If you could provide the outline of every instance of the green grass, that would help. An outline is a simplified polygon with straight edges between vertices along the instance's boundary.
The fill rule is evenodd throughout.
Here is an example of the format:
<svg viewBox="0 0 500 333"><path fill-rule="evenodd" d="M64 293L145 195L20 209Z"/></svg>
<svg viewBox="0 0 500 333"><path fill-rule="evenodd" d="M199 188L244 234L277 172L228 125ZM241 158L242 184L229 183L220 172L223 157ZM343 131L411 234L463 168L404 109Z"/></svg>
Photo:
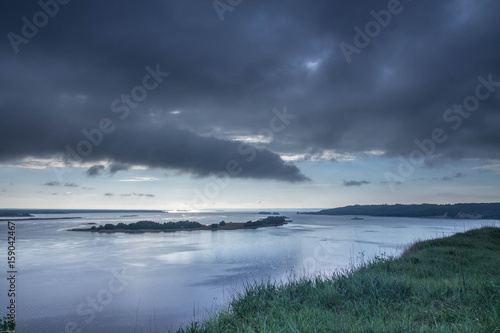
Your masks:
<svg viewBox="0 0 500 333"><path fill-rule="evenodd" d="M320 277L279 285L268 283L251 285L229 305L228 309L203 322L194 322L178 330L178 333L199 332L402 332L500 332L500 228L486 227L445 238L414 243L399 259L375 257L366 265L354 271L348 271L328 277Z"/></svg>

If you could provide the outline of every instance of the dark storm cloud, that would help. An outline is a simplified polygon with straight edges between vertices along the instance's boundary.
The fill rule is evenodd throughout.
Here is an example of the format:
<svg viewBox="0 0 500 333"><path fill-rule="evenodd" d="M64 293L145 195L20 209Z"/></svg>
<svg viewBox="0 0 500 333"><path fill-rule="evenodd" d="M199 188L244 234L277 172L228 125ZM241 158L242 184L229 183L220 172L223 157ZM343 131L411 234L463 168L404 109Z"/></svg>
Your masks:
<svg viewBox="0 0 500 333"><path fill-rule="evenodd" d="M460 172L459 172L455 174L450 176L446 176L440 179L443 181L449 181L459 178L464 178L465 176L466 175Z"/></svg>
<svg viewBox="0 0 500 333"><path fill-rule="evenodd" d="M370 182L368 181L363 180L359 181L355 180L348 181L344 180L343 182L343 186L349 187L352 186L360 186L370 184Z"/></svg>
<svg viewBox="0 0 500 333"><path fill-rule="evenodd" d="M48 186L61 186L62 184L58 181L49 181L43 184L41 185ZM64 186L69 187L78 187L78 185L74 183L65 183Z"/></svg>
<svg viewBox="0 0 500 333"><path fill-rule="evenodd" d="M111 196L115 196L114 195L113 193L105 193L104 196L109 196L107 197Z"/></svg>
<svg viewBox="0 0 500 333"><path fill-rule="evenodd" d="M104 171L105 167L102 165L92 165L86 172L87 176L92 177L94 177L100 175Z"/></svg>
<svg viewBox="0 0 500 333"><path fill-rule="evenodd" d="M126 193L120 194L121 196L126 197L136 196L143 197L156 197L154 196L156 195L152 194L134 193L136 192L132 193Z"/></svg>
<svg viewBox="0 0 500 333"><path fill-rule="evenodd" d="M379 183L389 185L402 185L403 183L404 182L398 181L391 182L389 181L382 181Z"/></svg>
<svg viewBox="0 0 500 333"><path fill-rule="evenodd" d="M113 163L115 164L110 165L109 170L110 173L114 174L117 172L121 171L125 171L129 169L131 167L128 165L117 163Z"/></svg>
<svg viewBox="0 0 500 333"><path fill-rule="evenodd" d="M60 182L56 181L49 181L43 184L45 186L60 186L61 184Z"/></svg>
<svg viewBox="0 0 500 333"><path fill-rule="evenodd" d="M447 182L448 181L452 181L456 179L465 178L466 176L465 174L461 172L457 172L457 173L448 176L440 177L434 177L430 178L424 177L414 179L413 181L443 181Z"/></svg>
<svg viewBox="0 0 500 333"><path fill-rule="evenodd" d="M307 179L295 165L284 162L277 153L316 154L328 149L341 153L357 153L375 150L384 151L386 156L407 155L416 149L430 149L434 158L498 158L500 151L500 101L497 83L500 79L500 27L497 16L500 6L498 1L402 1L399 14L392 14L389 23L348 63L339 45L343 42L355 45L355 26L364 31L366 23L375 20L371 11L378 13L388 8L388 1L335 2L326 0L274 2L260 0L244 2L220 20L210 1L202 2L185 0L164 2L121 2L73 1L59 8L59 12L15 53L7 37L9 31L21 35L24 15L30 20L40 8L36 1L14 2L4 6L0 29L5 37L0 47L0 113L0 160L67 153L68 160L76 160L66 147L76 151L82 141L89 141L88 156L80 156L84 162L111 161L110 173L122 170L112 165L141 165L153 168L176 169L201 176L226 170L228 162L235 161L241 169L237 177L302 181ZM148 68L170 73L142 98L125 102L122 94L129 95L143 85ZM490 96L480 101L477 111L460 113L449 109L475 95L481 77L493 82L479 91ZM259 148L242 147L230 138L270 133L274 141ZM273 122L276 115L270 110L284 106L296 117L285 122ZM434 128L444 129L447 138L441 143L431 142ZM116 100L129 111L113 112L112 103ZM152 88L154 80L146 81Z"/></svg>

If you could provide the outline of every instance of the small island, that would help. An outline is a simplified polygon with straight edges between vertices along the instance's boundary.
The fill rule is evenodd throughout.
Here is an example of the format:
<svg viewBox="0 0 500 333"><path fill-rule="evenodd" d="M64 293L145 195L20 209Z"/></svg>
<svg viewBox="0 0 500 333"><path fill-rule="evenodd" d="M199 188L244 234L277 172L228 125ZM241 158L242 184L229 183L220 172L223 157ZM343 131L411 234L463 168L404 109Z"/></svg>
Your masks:
<svg viewBox="0 0 500 333"><path fill-rule="evenodd" d="M156 232L194 231L195 230L212 230L210 231L223 230L254 229L263 227L282 226L292 221L283 216L270 216L256 221L240 222L227 222L223 221L209 225L204 225L194 221L189 221L167 222L161 223L146 220L128 224L122 223L118 223L117 225L107 224L98 226L93 226L90 228L81 228L69 229L69 231L82 231L106 233L122 232L131 233Z"/></svg>

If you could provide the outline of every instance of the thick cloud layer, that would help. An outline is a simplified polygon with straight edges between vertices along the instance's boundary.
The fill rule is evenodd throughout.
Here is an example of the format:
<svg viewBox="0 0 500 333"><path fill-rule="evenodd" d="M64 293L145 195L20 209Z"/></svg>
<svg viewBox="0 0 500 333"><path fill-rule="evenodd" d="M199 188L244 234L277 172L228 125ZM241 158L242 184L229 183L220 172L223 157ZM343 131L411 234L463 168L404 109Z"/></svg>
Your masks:
<svg viewBox="0 0 500 333"><path fill-rule="evenodd" d="M179 170L202 176L230 170L237 177L299 181L308 179L297 167L282 160L279 154L320 154L326 150L345 155L379 150L386 156L408 155L416 149L433 148L429 156L435 159L458 158L498 158L500 151L500 62L500 27L497 16L500 6L498 1L365 1L347 2L290 0L286 2L244 1L230 11L216 13L211 1L73 1L59 6L57 14L22 43L13 39L11 32L24 38L22 29L26 21L40 20L41 6L35 1L12 2L4 7L0 28L5 37L0 47L0 159L6 160L32 156L66 155L69 160L97 161L108 160L115 164L109 172L122 171L133 165ZM260 135L268 138L256 148L234 140L251 140ZM291 116L287 118L272 111L285 108ZM469 111L452 106L468 102ZM347 54L341 43L357 50ZM432 132L440 128L442 132L437 141ZM365 32L357 37L356 27Z"/></svg>

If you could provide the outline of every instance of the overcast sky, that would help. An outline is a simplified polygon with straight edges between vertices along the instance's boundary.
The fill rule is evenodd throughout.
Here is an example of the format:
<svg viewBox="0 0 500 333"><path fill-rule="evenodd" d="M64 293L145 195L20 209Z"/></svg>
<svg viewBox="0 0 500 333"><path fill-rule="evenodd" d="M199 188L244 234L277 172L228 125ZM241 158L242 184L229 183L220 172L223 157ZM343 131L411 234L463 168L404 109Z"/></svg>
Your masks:
<svg viewBox="0 0 500 333"><path fill-rule="evenodd" d="M500 184L500 1L342 1L184 0L152 1L42 0L38 1L11 1L2 8L0 58L0 206L43 208L143 208L168 209L261 208L323 208L352 204L490 202L499 201Z"/></svg>

